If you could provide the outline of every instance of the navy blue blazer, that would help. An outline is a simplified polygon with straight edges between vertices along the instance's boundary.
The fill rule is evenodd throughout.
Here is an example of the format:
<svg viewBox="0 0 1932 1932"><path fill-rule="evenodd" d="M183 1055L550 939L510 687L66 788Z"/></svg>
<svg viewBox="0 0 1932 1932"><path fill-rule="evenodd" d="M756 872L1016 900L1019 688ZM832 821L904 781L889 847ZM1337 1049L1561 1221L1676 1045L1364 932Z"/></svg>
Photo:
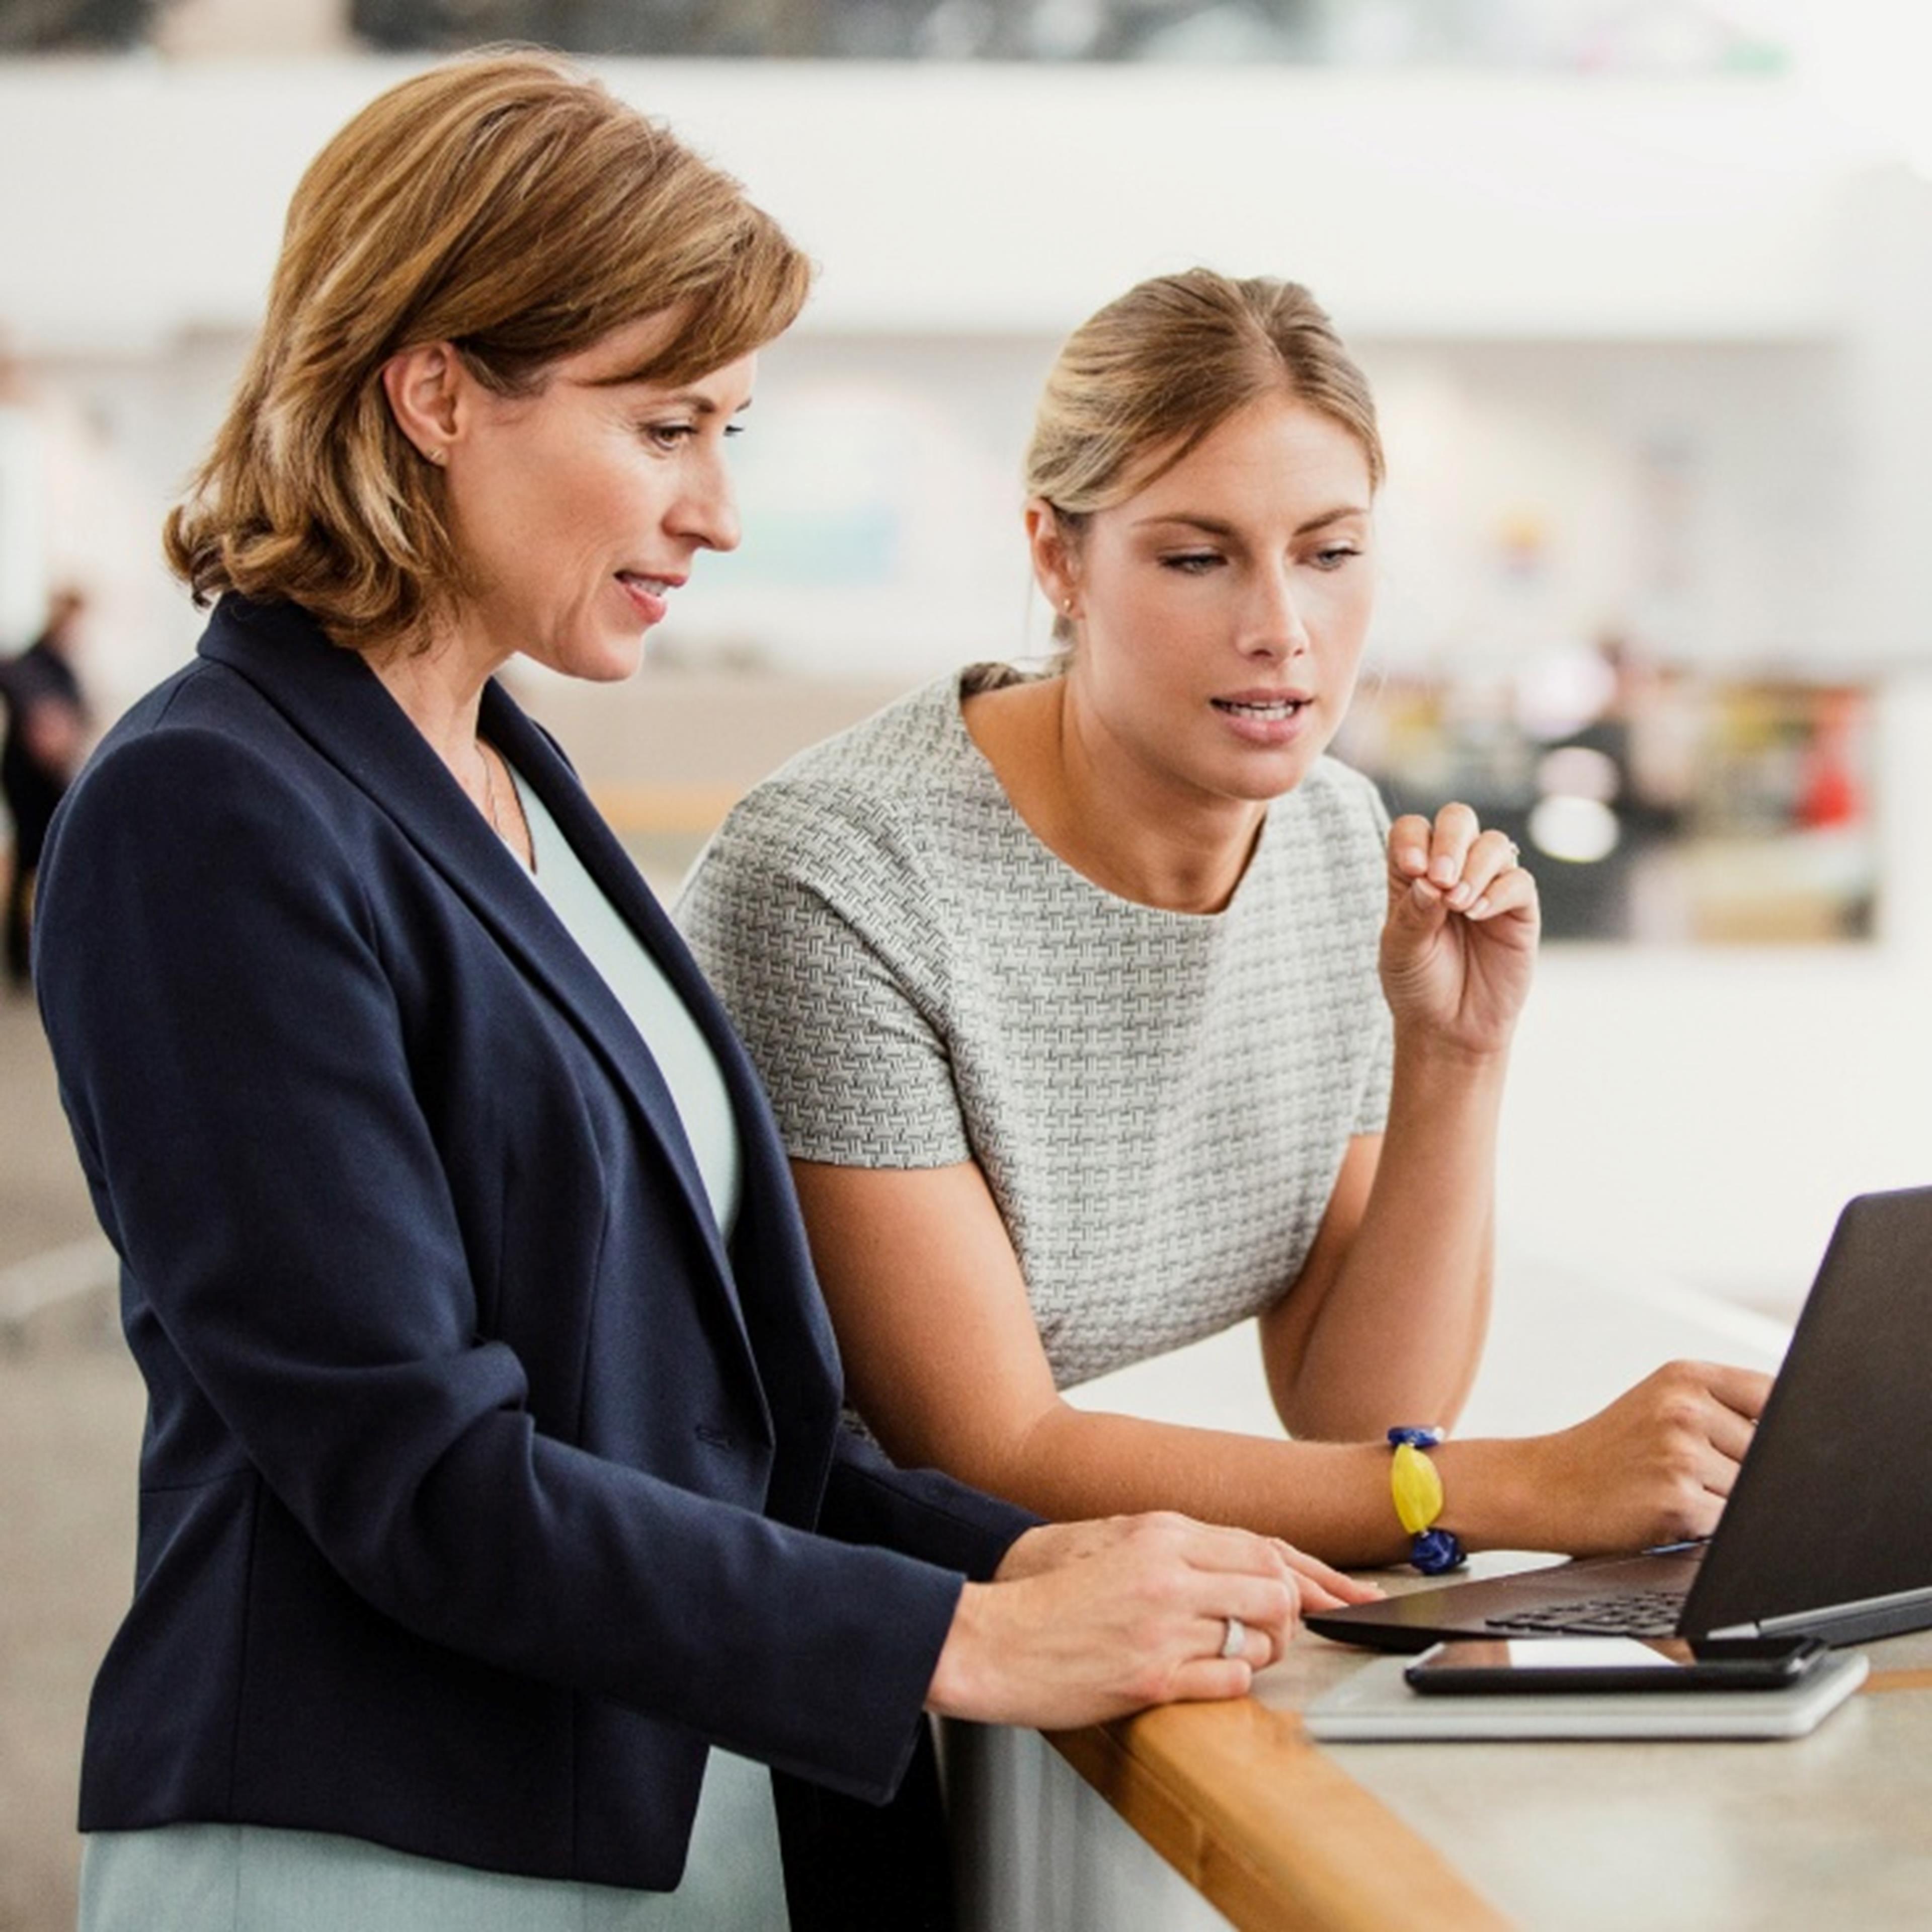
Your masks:
<svg viewBox="0 0 1932 1932"><path fill-rule="evenodd" d="M881 1801L900 1778L963 1578L988 1576L1030 1516L934 1474L898 1472L839 1426L840 1374L779 1141L750 1065L679 938L548 738L493 684L481 718L685 999L720 1062L744 1144L742 1206L728 1252L652 1054L604 985L376 677L298 610L228 598L216 610L194 663L149 695L112 732L63 806L41 876L36 975L64 1100L100 1219L122 1258L124 1324L148 1387L135 1598L97 1680L84 1750L82 1829L227 1820L338 1832L485 1868L660 1889L679 1880L708 1740L847 1794Z"/></svg>

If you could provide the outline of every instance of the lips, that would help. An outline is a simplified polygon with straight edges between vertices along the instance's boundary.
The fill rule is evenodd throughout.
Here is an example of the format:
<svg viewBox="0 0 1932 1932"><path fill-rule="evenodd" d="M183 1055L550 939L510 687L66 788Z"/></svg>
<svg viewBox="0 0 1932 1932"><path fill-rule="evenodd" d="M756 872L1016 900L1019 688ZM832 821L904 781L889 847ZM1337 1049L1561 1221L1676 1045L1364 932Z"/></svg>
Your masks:
<svg viewBox="0 0 1932 1932"><path fill-rule="evenodd" d="M646 624L657 624L667 615L668 593L685 581L682 577L652 577L629 571L616 572L616 580Z"/></svg>
<svg viewBox="0 0 1932 1932"><path fill-rule="evenodd" d="M1211 707L1226 721L1225 729L1237 741L1257 749L1279 749L1297 742L1308 728L1314 700L1309 693L1252 690L1209 699Z"/></svg>
<svg viewBox="0 0 1932 1932"><path fill-rule="evenodd" d="M1246 718L1290 718L1312 701L1306 698L1291 698L1282 694L1280 698L1210 698L1207 703L1230 716Z"/></svg>

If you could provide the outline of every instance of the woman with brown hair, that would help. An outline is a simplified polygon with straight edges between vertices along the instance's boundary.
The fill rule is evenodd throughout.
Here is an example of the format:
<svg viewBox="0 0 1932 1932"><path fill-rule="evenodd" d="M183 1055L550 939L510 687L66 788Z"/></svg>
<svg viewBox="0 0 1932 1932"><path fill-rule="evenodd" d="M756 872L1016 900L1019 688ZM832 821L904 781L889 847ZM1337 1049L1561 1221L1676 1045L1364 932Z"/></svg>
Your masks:
<svg viewBox="0 0 1932 1932"><path fill-rule="evenodd" d="M1076 331L1049 376L1027 463L1026 533L1062 656L1043 677L985 665L944 680L788 765L740 806L706 850L679 916L760 1066L784 1135L856 1406L890 1453L933 1465L1053 1517L1157 1507L1192 1510L1290 1538L1335 1562L1454 1564L1462 1545L1598 1551L1708 1533L1747 1444L1766 1378L1740 1370L1673 1364L1579 1427L1532 1441L1444 1442L1426 1474L1388 1439L1454 1421L1474 1376L1488 1316L1496 1136L1507 1060L1538 938L1538 893L1514 846L1459 803L1390 825L1370 782L1324 754L1349 704L1370 619L1382 447L1369 387L1321 308L1296 284L1195 271L1142 283ZM1074 1407L1063 1389L1254 1317L1285 1441ZM1393 1468L1412 1471L1423 1495L1398 1508Z"/></svg>
<svg viewBox="0 0 1932 1932"><path fill-rule="evenodd" d="M902 1472L839 1426L841 1378L778 1138L751 1068L690 957L554 746L493 679L516 656L593 681L625 676L699 554L737 541L724 448L751 398L756 353L799 310L808 266L734 184L567 66L518 54L438 68L379 98L324 149L296 194L263 333L210 458L167 530L172 561L214 610L196 658L120 722L65 802L45 865L40 932L44 1018L96 1208L122 1258L124 1324L148 1387L135 1599L97 1681L85 1748L83 1927L260 1932L770 1926L824 1924L940 1923L944 1866L927 1808L851 1862L853 1800L934 1798L924 1714L1064 1726L1168 1698L1238 1696L1290 1635L1300 1596L1328 1602L1348 1586L1270 1539L1163 1515L1058 1528L935 1474Z"/></svg>

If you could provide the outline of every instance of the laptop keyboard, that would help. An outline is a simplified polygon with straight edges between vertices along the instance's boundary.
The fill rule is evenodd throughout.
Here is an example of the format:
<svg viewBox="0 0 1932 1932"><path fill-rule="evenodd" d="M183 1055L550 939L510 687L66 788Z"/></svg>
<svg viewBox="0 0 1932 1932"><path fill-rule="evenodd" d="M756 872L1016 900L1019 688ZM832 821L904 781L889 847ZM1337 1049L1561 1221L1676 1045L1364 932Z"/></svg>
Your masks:
<svg viewBox="0 0 1932 1932"><path fill-rule="evenodd" d="M1586 1635L1653 1636L1672 1635L1676 1630L1685 1594L1678 1591L1649 1591L1540 1606L1485 1619L1490 1627L1500 1630Z"/></svg>

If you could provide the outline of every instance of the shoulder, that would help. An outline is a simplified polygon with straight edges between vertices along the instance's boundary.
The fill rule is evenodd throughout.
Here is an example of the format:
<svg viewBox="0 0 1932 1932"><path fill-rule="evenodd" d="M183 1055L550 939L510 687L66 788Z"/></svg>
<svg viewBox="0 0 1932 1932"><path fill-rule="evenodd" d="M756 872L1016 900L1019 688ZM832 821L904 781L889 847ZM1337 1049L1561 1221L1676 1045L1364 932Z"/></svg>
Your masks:
<svg viewBox="0 0 1932 1932"><path fill-rule="evenodd" d="M166 1012L161 1031L229 1028L249 998L271 994L314 1017L314 978L299 992L301 962L326 962L332 999L356 976L370 976L382 950L367 856L345 845L334 814L293 734L232 728L231 705L251 706L247 694L214 688L232 682L213 667L195 666L143 700L114 728L68 794L54 822L43 868L35 926L44 1018L58 1060L99 1067L105 1043L122 1037L119 1014Z"/></svg>
<svg viewBox="0 0 1932 1932"><path fill-rule="evenodd" d="M104 898L142 903L158 920L172 906L182 916L208 917L256 889L302 883L305 891L325 892L332 878L347 902L362 903L366 869L343 851L325 767L294 730L241 679L218 665L195 663L140 700L108 733L69 790L54 823L40 883L50 938L67 909Z"/></svg>
<svg viewBox="0 0 1932 1932"><path fill-rule="evenodd" d="M949 674L915 690L845 730L796 754L749 795L744 805L752 810L776 808L782 802L799 809L815 804L843 814L884 818L924 804L958 788L971 748L961 717L958 674Z"/></svg>
<svg viewBox="0 0 1932 1932"><path fill-rule="evenodd" d="M1339 823L1357 827L1366 826L1378 834L1388 822L1387 808L1374 782L1366 775L1330 754L1318 759L1296 796L1306 798L1312 810Z"/></svg>
<svg viewBox="0 0 1932 1932"><path fill-rule="evenodd" d="M789 878L832 893L848 885L875 890L893 876L922 869L931 861L936 831L970 782L970 745L959 718L958 676L950 674L792 758L738 802L706 848L686 892L687 899L727 874Z"/></svg>
<svg viewBox="0 0 1932 1932"><path fill-rule="evenodd" d="M1365 775L1329 756L1318 760L1300 786L1274 808L1275 815L1301 832L1307 844L1334 854L1352 855L1365 848L1379 854L1390 821L1388 809L1374 782Z"/></svg>
<svg viewBox="0 0 1932 1932"><path fill-rule="evenodd" d="M1379 920L1386 886L1384 848L1390 817L1373 781L1336 760L1321 758L1294 791L1272 806L1261 873L1264 897L1286 917L1298 916L1318 899L1333 909L1352 908L1361 919Z"/></svg>
<svg viewBox="0 0 1932 1932"><path fill-rule="evenodd" d="M188 666L137 701L103 739L72 790L66 812L70 819L110 808L122 812L136 806L169 822L300 794L316 762L297 734L245 681L220 665L200 661Z"/></svg>

